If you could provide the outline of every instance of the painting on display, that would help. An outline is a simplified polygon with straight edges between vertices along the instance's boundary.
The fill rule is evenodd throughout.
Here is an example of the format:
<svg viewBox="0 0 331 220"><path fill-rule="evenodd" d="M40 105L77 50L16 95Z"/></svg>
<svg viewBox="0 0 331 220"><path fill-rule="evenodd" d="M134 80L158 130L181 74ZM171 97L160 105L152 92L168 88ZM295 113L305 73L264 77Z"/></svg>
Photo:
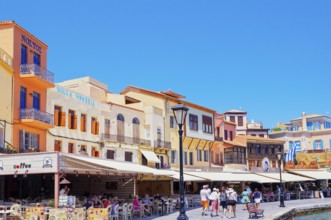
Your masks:
<svg viewBox="0 0 331 220"><path fill-rule="evenodd" d="M89 208L87 211L88 216L88 220L108 220L108 209L106 208Z"/></svg>

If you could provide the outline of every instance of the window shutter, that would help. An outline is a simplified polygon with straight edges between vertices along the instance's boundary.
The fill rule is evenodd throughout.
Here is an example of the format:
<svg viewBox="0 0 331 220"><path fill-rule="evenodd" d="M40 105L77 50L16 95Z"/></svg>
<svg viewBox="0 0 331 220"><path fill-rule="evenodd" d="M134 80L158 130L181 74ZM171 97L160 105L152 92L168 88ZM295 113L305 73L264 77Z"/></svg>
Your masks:
<svg viewBox="0 0 331 220"><path fill-rule="evenodd" d="M320 140L320 147L323 151L324 146L323 145L323 140Z"/></svg>
<svg viewBox="0 0 331 220"><path fill-rule="evenodd" d="M77 129L77 115L73 115L73 120L74 122L73 129Z"/></svg>
<svg viewBox="0 0 331 220"><path fill-rule="evenodd" d="M317 148L317 144L316 139L313 143L314 150Z"/></svg>
<svg viewBox="0 0 331 220"><path fill-rule="evenodd" d="M68 128L70 129L74 128L72 126L72 114L69 114L68 112Z"/></svg>
<svg viewBox="0 0 331 220"><path fill-rule="evenodd" d="M99 134L99 122L96 122L95 134Z"/></svg>
<svg viewBox="0 0 331 220"><path fill-rule="evenodd" d="M64 127L66 123L66 113L65 112L61 112L61 115L60 126Z"/></svg>
<svg viewBox="0 0 331 220"><path fill-rule="evenodd" d="M54 110L54 124L55 126L59 126L59 110Z"/></svg>
<svg viewBox="0 0 331 220"><path fill-rule="evenodd" d="M91 129L91 133L94 134L95 134L95 133L96 129L95 131L96 127L96 121L94 120L92 120Z"/></svg>

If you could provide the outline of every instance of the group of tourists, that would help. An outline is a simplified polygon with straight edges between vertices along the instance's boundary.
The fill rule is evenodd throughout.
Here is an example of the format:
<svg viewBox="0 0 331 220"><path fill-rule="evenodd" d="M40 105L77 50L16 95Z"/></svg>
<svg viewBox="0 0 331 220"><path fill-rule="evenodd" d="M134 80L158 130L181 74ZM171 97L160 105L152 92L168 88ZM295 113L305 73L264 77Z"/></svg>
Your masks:
<svg viewBox="0 0 331 220"><path fill-rule="evenodd" d="M202 216L206 216L210 210L210 216L212 217L216 216L220 216L219 213L223 213L221 217L228 218L236 218L236 205L238 201L238 196L236 191L231 187L226 187L228 188L222 187L220 191L218 188L214 188L211 190L208 185L204 185L200 192L200 195L202 207ZM256 188L253 193L249 186L246 187L241 194L241 201L244 205L244 210L248 209L247 208L247 203L249 203L253 200L257 208L259 208L259 205L262 200L262 193Z"/></svg>

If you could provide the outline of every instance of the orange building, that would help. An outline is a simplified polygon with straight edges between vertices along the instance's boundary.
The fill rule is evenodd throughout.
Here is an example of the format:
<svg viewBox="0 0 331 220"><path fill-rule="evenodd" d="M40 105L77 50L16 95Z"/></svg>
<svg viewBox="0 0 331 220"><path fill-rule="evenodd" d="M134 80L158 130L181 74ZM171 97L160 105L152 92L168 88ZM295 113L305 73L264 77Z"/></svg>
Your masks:
<svg viewBox="0 0 331 220"><path fill-rule="evenodd" d="M0 46L12 59L13 82L12 89L13 89L12 96L8 94L8 100L10 97L13 101L12 107L13 115L12 137L13 135L12 146L20 153L42 151L46 151L46 133L48 129L53 127L53 115L46 112L46 108L47 88L54 88L54 74L47 70L47 45L20 26L13 21L0 22Z"/></svg>

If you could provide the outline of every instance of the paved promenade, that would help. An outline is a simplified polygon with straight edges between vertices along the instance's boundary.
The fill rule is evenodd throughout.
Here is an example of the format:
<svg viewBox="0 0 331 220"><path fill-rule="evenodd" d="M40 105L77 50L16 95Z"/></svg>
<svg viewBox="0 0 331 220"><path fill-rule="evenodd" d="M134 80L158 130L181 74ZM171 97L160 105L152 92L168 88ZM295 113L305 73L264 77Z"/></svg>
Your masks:
<svg viewBox="0 0 331 220"><path fill-rule="evenodd" d="M328 204L331 204L331 198L326 198L324 199L311 199L299 200L285 201L285 208L279 207L279 202L261 203L260 208L264 209L264 217L261 217L258 219L271 220L280 215L294 208L302 208L312 206ZM220 217L201 216L201 208L196 208L194 209L189 209L186 213L190 220L211 219L217 220L218 219L225 219ZM248 211L243 209L243 204L238 204L237 207L237 217L230 219L235 219L242 220L249 219ZM167 220L175 220L178 216L178 212L169 215L151 218L148 219Z"/></svg>

